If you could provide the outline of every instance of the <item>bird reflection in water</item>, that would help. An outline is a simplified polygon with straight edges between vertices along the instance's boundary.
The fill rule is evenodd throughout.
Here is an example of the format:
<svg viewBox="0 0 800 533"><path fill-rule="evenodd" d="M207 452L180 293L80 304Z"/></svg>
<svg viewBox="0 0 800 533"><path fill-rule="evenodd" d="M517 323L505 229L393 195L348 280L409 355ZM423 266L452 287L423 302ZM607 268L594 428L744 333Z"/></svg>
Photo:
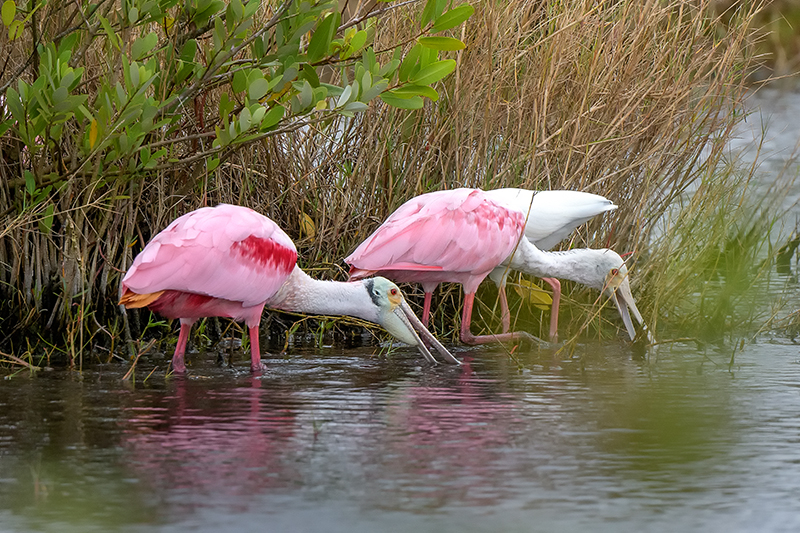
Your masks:
<svg viewBox="0 0 800 533"><path fill-rule="evenodd" d="M285 461L282 452L297 433L296 413L290 397L282 397L274 390L266 397L259 379L251 377L240 388L222 388L199 380L179 378L172 381L172 394L137 394L135 403L127 408L130 413L124 420L124 444L129 449L128 462L135 476L150 483L156 497L177 498L176 505L190 507L205 505L181 496L211 496L218 501L239 501L240 497L259 493L298 478L290 461Z"/></svg>

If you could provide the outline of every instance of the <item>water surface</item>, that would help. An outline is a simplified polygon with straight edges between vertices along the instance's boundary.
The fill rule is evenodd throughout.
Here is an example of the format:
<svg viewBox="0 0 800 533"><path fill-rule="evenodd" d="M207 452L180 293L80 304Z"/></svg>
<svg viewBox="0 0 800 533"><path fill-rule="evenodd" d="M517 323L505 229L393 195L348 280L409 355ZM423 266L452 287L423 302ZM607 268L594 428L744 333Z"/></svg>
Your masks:
<svg viewBox="0 0 800 533"><path fill-rule="evenodd" d="M681 344L664 348L649 361L638 359L623 342L582 344L572 355L533 351L514 361L501 348L460 351L464 367L428 367L413 350L401 350L387 359L363 350L333 350L268 359L269 372L261 378L250 377L245 360L235 369L214 365L213 357L196 355L188 378L167 379L158 370L144 383L148 370L144 365L134 385L121 380L125 369L117 365L95 367L82 373L58 371L6 379L0 387L0 529L19 531L394 531L573 531L583 526L595 531L796 531L800 529L800 365L796 346L769 343L744 348L729 369L730 354Z"/></svg>

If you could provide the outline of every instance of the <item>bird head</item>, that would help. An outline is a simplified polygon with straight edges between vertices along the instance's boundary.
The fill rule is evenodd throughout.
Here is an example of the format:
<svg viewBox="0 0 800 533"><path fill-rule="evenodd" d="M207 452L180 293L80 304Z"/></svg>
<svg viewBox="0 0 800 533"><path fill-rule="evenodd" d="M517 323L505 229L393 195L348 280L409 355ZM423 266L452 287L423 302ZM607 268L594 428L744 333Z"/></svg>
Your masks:
<svg viewBox="0 0 800 533"><path fill-rule="evenodd" d="M634 317L647 333L649 342L654 342L654 338L644 322L632 295L629 282L629 274L623 259L616 253L608 249L606 256L612 263L606 272L603 291L615 304L621 316L631 340L634 340L636 336L636 331L632 322L630 314L632 313Z"/></svg>
<svg viewBox="0 0 800 533"><path fill-rule="evenodd" d="M412 311L405 300L402 291L394 283L383 277L377 277L367 280L366 286L372 300L379 310L378 315L378 323L397 339L405 343L416 346L429 362L436 363L435 359L428 349L423 339L432 346L449 362L456 364L461 364L425 327Z"/></svg>

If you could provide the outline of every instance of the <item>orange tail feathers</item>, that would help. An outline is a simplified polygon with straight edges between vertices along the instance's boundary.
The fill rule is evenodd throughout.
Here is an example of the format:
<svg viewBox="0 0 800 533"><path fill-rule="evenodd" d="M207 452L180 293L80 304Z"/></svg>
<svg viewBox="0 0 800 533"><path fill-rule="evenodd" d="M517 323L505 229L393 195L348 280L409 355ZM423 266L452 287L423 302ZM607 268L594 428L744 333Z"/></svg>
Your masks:
<svg viewBox="0 0 800 533"><path fill-rule="evenodd" d="M140 294L133 292L128 289L125 292L121 297L118 305L123 305L127 308L140 308L148 306L155 301L162 295L164 291L159 291L154 293Z"/></svg>

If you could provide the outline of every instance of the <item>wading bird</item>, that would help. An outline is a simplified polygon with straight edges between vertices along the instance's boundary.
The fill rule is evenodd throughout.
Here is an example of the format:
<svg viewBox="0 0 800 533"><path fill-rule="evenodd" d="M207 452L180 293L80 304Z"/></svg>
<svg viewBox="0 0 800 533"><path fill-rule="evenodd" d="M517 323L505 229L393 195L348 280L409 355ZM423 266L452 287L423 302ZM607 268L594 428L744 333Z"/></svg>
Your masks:
<svg viewBox="0 0 800 533"><path fill-rule="evenodd" d="M181 216L153 238L136 258L121 282L121 304L128 308L146 307L168 318L180 320L181 328L172 363L174 372L185 373L184 355L189 332L194 322L202 317L221 316L244 322L249 329L251 349L251 371L262 371L258 338L259 323L265 305L277 309L313 314L354 316L380 325L401 341L417 346L429 362L436 362L414 329L450 362L459 363L427 330L411 311L400 290L394 283L379 277L355 282L315 281L296 265L297 251L291 239L270 219L248 208L224 204L216 207L205 207Z"/></svg>
<svg viewBox="0 0 800 533"><path fill-rule="evenodd" d="M526 212L502 200L477 189L462 188L423 194L408 201L399 208L345 260L351 266L350 279L359 279L379 273L399 282L420 282L426 294L424 320L430 308L430 294L440 282L454 282L463 284L465 295L460 334L462 341L468 344L535 338L525 332L505 332L501 334L476 336L471 333L470 324L475 292L482 280L494 270L501 267L499 280L507 270L516 270L536 276L568 279L602 291L615 302L631 339L636 335L628 310L645 326L631 294L624 260L610 249L576 249L563 252L546 252L537 248L525 235Z"/></svg>

